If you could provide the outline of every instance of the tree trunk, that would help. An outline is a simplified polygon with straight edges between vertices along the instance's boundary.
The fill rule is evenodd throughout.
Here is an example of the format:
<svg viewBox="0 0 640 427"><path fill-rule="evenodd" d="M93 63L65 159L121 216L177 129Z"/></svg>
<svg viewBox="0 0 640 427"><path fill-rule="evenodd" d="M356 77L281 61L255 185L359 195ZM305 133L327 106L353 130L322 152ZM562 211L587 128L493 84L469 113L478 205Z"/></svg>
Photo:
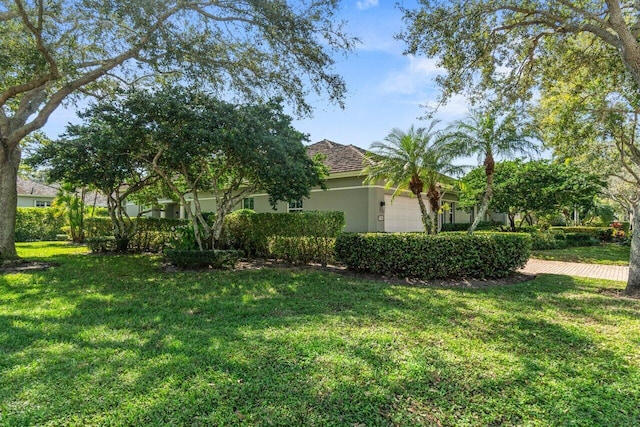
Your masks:
<svg viewBox="0 0 640 427"><path fill-rule="evenodd" d="M509 213L508 216L511 231L514 232L516 231L515 218L515 214Z"/></svg>
<svg viewBox="0 0 640 427"><path fill-rule="evenodd" d="M420 191L416 195L419 205L421 213L423 225L426 233L429 234L433 234L433 220L431 216L428 212Z"/></svg>
<svg viewBox="0 0 640 427"><path fill-rule="evenodd" d="M485 215L488 209L488 206L491 200L492 196L492 189L493 175L489 175L487 178L487 183L484 195L476 217L473 222L468 231L468 234L472 234L476 229L479 223Z"/></svg>
<svg viewBox="0 0 640 427"><path fill-rule="evenodd" d="M18 258L15 246L15 233L17 202L17 173L21 158L21 151L18 145L11 150L5 140L0 149L0 259L16 259Z"/></svg>
<svg viewBox="0 0 640 427"><path fill-rule="evenodd" d="M632 233L630 256L629 269L629 274L625 294L636 297L640 297L640 201L633 203L632 227L634 231Z"/></svg>

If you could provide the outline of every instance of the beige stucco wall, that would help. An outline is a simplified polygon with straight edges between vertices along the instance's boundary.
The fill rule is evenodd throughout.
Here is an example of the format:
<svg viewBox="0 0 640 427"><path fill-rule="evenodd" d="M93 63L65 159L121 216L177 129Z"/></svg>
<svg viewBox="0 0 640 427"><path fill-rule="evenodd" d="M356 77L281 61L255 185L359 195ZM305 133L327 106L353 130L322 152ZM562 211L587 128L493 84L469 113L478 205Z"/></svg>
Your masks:
<svg viewBox="0 0 640 427"><path fill-rule="evenodd" d="M55 197L42 196L20 195L18 195L17 202L17 207L36 207L36 201L45 201L52 202Z"/></svg>

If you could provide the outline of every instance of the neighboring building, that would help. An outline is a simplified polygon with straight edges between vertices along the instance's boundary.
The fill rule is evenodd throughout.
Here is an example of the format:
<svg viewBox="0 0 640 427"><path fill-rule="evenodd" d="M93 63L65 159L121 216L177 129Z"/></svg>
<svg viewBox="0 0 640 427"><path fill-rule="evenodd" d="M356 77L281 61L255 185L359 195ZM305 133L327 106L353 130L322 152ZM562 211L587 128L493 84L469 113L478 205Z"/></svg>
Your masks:
<svg viewBox="0 0 640 427"><path fill-rule="evenodd" d="M308 155L323 154L330 173L326 181L327 190L312 188L310 197L288 203L282 202L278 203L276 212L314 211L344 211L346 223L345 232L385 232L422 231L423 227L417 200L408 193L398 195L392 200L392 190L385 190L383 182L376 185L363 183L365 176L363 172L364 159L367 151L352 145L345 145L326 140L308 146ZM441 202L449 208L438 216L439 223L469 223L473 218L473 214L457 209L458 201L457 193L453 191L446 191ZM274 212L269 203L267 194L257 193L246 197L236 208L246 208L261 212ZM171 218L185 217L184 209L177 203L167 200L161 202L165 209L154 211L148 215ZM214 196L201 193L199 197L203 211L214 212L216 208ZM128 208L129 215L136 215L141 209L132 203Z"/></svg>
<svg viewBox="0 0 640 427"><path fill-rule="evenodd" d="M17 181L17 207L35 207L44 208L51 207L56 196L59 190L59 185L55 184L45 184L18 176ZM85 203L92 206L107 207L107 200L105 196L100 193L93 191L85 194Z"/></svg>
<svg viewBox="0 0 640 427"><path fill-rule="evenodd" d="M17 192L18 196L17 201L17 207L41 207L43 208L51 206L54 198L56 197L58 190L56 186L44 184L24 178L18 177L17 182Z"/></svg>

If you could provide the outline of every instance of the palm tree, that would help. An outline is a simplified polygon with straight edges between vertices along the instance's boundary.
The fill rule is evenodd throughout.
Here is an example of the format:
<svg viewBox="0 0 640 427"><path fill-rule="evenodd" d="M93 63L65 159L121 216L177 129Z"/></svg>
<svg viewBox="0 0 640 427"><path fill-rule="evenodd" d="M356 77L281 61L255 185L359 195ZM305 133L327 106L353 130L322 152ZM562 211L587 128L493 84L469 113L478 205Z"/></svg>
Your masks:
<svg viewBox="0 0 640 427"><path fill-rule="evenodd" d="M404 191L408 190L417 198L425 231L429 234L437 234L436 214L440 206L441 192L440 181L448 179L443 174L456 174L462 171L460 167L451 165L450 159L445 152L438 149L436 142L439 133L433 130L439 121L432 121L427 128L411 128L406 132L396 127L385 137L384 142L374 142L371 146L371 152L367 155L365 171L367 175L365 183L374 183L380 180L386 181L385 187L389 189L395 187L392 198ZM424 189L431 210L427 209L422 196Z"/></svg>
<svg viewBox="0 0 640 427"><path fill-rule="evenodd" d="M466 119L456 121L446 129L439 142L441 149L454 158L477 155L485 167L486 186L477 215L468 230L469 234L473 233L480 221L485 215L492 197L495 162L494 156L511 157L517 154L529 154L538 152L537 139L536 135L532 128L526 124L516 112L512 111L505 115L499 116L496 108L485 111L473 111L469 113Z"/></svg>

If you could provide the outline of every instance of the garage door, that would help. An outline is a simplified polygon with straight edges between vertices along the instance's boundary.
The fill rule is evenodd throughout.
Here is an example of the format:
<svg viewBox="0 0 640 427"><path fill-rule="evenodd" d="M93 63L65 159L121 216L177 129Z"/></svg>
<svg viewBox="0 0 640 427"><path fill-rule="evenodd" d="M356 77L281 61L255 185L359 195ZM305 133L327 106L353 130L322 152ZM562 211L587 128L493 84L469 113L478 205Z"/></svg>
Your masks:
<svg viewBox="0 0 640 427"><path fill-rule="evenodd" d="M412 198L399 196L395 197L391 202L391 195L385 195L385 232L392 232L422 231L423 229L420 210L418 202L416 198Z"/></svg>

